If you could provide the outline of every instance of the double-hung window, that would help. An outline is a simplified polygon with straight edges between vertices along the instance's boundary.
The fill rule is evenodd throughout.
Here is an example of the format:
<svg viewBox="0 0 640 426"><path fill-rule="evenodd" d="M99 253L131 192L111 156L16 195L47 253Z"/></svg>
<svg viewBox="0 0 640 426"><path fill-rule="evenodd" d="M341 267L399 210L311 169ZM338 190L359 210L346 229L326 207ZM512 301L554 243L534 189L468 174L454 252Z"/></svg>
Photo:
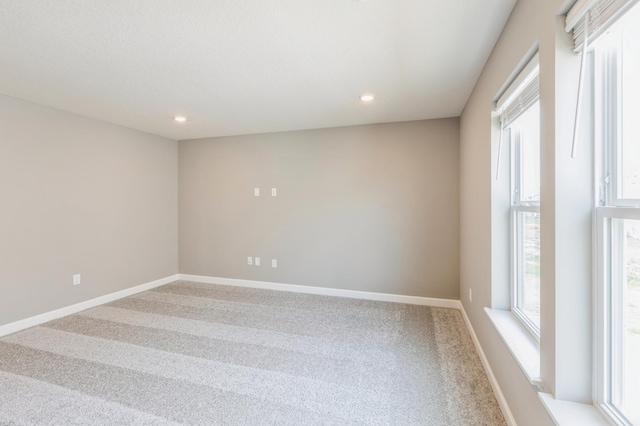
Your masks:
<svg viewBox="0 0 640 426"><path fill-rule="evenodd" d="M511 191L512 195L511 216L512 273L512 310L535 335L539 336L540 320L540 133L539 105L537 101L510 126L512 152L511 157Z"/></svg>
<svg viewBox="0 0 640 426"><path fill-rule="evenodd" d="M538 70L539 70L537 54L526 66L498 101L497 106L499 110L504 139L509 141L510 152L511 226L510 236L511 272L511 310L534 336L539 338L540 328L540 120Z"/></svg>
<svg viewBox="0 0 640 426"><path fill-rule="evenodd" d="M596 321L594 398L598 407L618 425L640 425L640 4L630 9L619 7L618 14L626 12L622 18L602 29L590 45L593 51L594 100L593 119L594 138L596 143L596 199L595 218L596 240L595 266L596 274L594 308ZM595 9L609 7L617 2L596 2ZM592 12L586 21L597 19L596 14ZM588 22L597 28L598 22ZM598 10L598 16L603 16L602 10ZM626 2L617 1L618 6Z"/></svg>

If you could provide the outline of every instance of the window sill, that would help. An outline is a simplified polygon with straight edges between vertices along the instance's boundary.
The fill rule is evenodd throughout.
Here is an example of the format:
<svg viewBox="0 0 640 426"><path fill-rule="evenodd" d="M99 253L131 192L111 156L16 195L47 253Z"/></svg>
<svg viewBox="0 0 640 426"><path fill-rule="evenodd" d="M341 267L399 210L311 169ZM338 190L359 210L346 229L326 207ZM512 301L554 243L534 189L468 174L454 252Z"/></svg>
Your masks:
<svg viewBox="0 0 640 426"><path fill-rule="evenodd" d="M535 340L516 316L510 311L485 308L485 312L509 350L531 384L541 391L543 386L540 376L540 344ZM538 395L543 405L557 425L566 426L570 425L591 426L611 426L611 424L593 405L583 404L555 399L551 394L539 392Z"/></svg>
<svg viewBox="0 0 640 426"><path fill-rule="evenodd" d="M511 311L497 310L485 308L486 313L514 358L531 384L542 391L542 382L540 378L540 348L539 343L535 340Z"/></svg>
<svg viewBox="0 0 640 426"><path fill-rule="evenodd" d="M603 426L609 426L612 424L604 418L596 408L592 405L583 404L572 402L557 400L550 394L544 393L539 393L538 395L544 406L549 413L556 424L557 425Z"/></svg>

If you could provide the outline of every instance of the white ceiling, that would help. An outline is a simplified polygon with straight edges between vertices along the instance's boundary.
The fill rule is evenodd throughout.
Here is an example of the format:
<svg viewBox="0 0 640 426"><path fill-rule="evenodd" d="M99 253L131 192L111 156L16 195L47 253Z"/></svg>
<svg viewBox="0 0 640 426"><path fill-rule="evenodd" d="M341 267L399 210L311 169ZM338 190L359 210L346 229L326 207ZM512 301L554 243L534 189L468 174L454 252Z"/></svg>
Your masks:
<svg viewBox="0 0 640 426"><path fill-rule="evenodd" d="M459 116L516 0L98 0L0 0L0 93L92 117L177 140L215 136L269 132ZM376 101L364 105L358 98L364 93L375 93ZM186 115L189 121L181 125L172 120L173 115Z"/></svg>

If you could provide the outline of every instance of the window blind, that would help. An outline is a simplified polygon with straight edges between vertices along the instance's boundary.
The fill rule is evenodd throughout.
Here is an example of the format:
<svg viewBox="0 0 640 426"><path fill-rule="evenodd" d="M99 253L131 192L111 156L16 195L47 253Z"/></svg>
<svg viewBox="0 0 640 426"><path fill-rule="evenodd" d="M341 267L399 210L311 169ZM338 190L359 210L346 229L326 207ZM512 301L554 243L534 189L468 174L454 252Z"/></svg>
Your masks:
<svg viewBox="0 0 640 426"><path fill-rule="evenodd" d="M509 127L512 123L539 99L539 79L537 73L528 83L517 96L514 97L505 107L502 113L503 128Z"/></svg>
<svg viewBox="0 0 640 426"><path fill-rule="evenodd" d="M609 28L626 12L640 0L577 0L567 14L565 29L568 33L572 33L574 41L574 50L577 52L582 51L582 57L579 78L579 85L576 108L571 156L575 159L579 132L579 121L583 91L587 47Z"/></svg>
<svg viewBox="0 0 640 426"><path fill-rule="evenodd" d="M500 133L496 169L496 180L499 179L500 162L501 158L504 131L521 115L539 99L539 56L537 52L513 81L509 85L498 99L496 103L496 109L500 115Z"/></svg>
<svg viewBox="0 0 640 426"><path fill-rule="evenodd" d="M585 37L585 26L588 26L588 38L587 45L595 40L598 36L602 34L621 16L632 7L640 0L578 0L570 10L566 17L565 31L573 34L575 52L581 50Z"/></svg>
<svg viewBox="0 0 640 426"><path fill-rule="evenodd" d="M516 78L507 88L497 101L496 107L501 115L501 123L503 128L507 128L512 123L539 99L539 58L537 52Z"/></svg>

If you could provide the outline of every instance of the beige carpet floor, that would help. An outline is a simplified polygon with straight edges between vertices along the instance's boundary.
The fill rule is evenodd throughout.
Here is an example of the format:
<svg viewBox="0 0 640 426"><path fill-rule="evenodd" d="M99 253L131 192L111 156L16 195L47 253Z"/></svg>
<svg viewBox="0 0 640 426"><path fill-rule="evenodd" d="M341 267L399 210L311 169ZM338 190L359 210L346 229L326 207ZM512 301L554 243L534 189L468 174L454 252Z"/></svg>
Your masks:
<svg viewBox="0 0 640 426"><path fill-rule="evenodd" d="M0 425L326 425L505 425L504 420L460 314L457 310L222 286L180 281L0 338Z"/></svg>

